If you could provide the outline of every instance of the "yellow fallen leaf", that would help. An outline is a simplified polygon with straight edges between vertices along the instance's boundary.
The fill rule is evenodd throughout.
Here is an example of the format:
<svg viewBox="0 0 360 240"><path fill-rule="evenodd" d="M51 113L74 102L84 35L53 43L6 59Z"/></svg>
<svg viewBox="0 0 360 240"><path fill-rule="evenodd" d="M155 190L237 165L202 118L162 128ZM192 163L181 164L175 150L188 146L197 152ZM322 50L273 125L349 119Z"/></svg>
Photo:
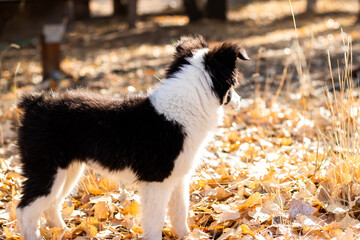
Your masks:
<svg viewBox="0 0 360 240"><path fill-rule="evenodd" d="M125 209L121 212L124 214L129 214L136 217L139 216L140 210L140 206L134 199L131 204L125 207Z"/></svg>
<svg viewBox="0 0 360 240"><path fill-rule="evenodd" d="M6 176L7 179L16 179L20 177L21 175L15 172L13 173L11 173Z"/></svg>
<svg viewBox="0 0 360 240"><path fill-rule="evenodd" d="M99 188L103 189L107 191L113 191L118 189L119 188L119 184L117 182L105 177L103 177L100 181L98 185L99 187Z"/></svg>
<svg viewBox="0 0 360 240"><path fill-rule="evenodd" d="M95 225L99 224L99 220L97 218L93 217L88 217L84 219L81 223L93 225Z"/></svg>
<svg viewBox="0 0 360 240"><path fill-rule="evenodd" d="M330 224L326 225L325 226L321 228L321 230L329 232L333 230L338 229L342 227L340 224L341 223L335 222L331 222Z"/></svg>
<svg viewBox="0 0 360 240"><path fill-rule="evenodd" d="M142 228L140 226L136 225L134 225L131 230L135 233L138 234L142 234Z"/></svg>
<svg viewBox="0 0 360 240"><path fill-rule="evenodd" d="M14 240L15 239L21 239L20 237L16 236L14 232L10 229L6 227L4 227L3 230L3 235L7 240L10 239Z"/></svg>
<svg viewBox="0 0 360 240"><path fill-rule="evenodd" d="M97 202L94 206L94 217L100 219L107 219L109 216L111 211L109 205L107 203L103 202Z"/></svg>
<svg viewBox="0 0 360 240"><path fill-rule="evenodd" d="M64 234L66 231L66 229L54 227L54 228L51 229L52 233L52 238L50 239L54 240L57 240L66 239L64 235Z"/></svg>
<svg viewBox="0 0 360 240"><path fill-rule="evenodd" d="M42 239L51 239L52 233L51 229L48 227L40 227L40 233L42 237Z"/></svg>
<svg viewBox="0 0 360 240"><path fill-rule="evenodd" d="M329 232L329 233L332 238L336 238L337 237L344 232L340 229L334 229L330 231Z"/></svg>
<svg viewBox="0 0 360 240"><path fill-rule="evenodd" d="M100 195L105 193L107 191L104 191L100 189L99 188L96 184L89 182L87 184L86 182L86 187L88 191L89 192L94 195Z"/></svg>
<svg viewBox="0 0 360 240"><path fill-rule="evenodd" d="M154 70L152 69L145 69L144 72L145 75L153 76L154 74Z"/></svg>
<svg viewBox="0 0 360 240"><path fill-rule="evenodd" d="M288 146L292 145L292 139L290 138L282 138L280 142L281 145L284 146Z"/></svg>
<svg viewBox="0 0 360 240"><path fill-rule="evenodd" d="M62 216L65 218L69 218L72 214L74 210L74 204L71 203L73 202L68 201L70 202L64 202L62 206L63 208L62 212Z"/></svg>
<svg viewBox="0 0 360 240"><path fill-rule="evenodd" d="M261 204L262 200L261 202L261 197L260 193L256 192L256 193L250 196L242 205L238 206L238 209L242 210L250 207L254 207L253 206Z"/></svg>
<svg viewBox="0 0 360 240"><path fill-rule="evenodd" d="M97 228L95 226L88 224L87 224L83 222L83 223L80 224L79 227L82 231L83 230L86 234L86 236L90 238L95 237L98 232Z"/></svg>
<svg viewBox="0 0 360 240"><path fill-rule="evenodd" d="M256 237L255 236L254 232L250 229L248 225L244 224L241 225L241 230L242 234L249 235L251 235L252 237Z"/></svg>
<svg viewBox="0 0 360 240"><path fill-rule="evenodd" d="M194 188L190 190L200 190L200 189L205 187L207 185L207 181L204 179L198 179L195 184L192 185L192 188Z"/></svg>

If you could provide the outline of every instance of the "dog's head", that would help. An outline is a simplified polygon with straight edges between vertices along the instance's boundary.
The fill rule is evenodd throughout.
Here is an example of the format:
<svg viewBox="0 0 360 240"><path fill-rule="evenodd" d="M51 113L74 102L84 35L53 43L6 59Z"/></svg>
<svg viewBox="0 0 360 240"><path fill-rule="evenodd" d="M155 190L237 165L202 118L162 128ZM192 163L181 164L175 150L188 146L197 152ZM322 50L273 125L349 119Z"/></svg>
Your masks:
<svg viewBox="0 0 360 240"><path fill-rule="evenodd" d="M196 53L201 51L202 55L201 63L203 64L203 68L207 73L210 78L208 83L214 94L218 99L221 105L237 102L240 98L232 88L237 84L237 74L236 61L238 58L242 60L250 60L245 49L235 43L226 42L214 47L215 48L210 49L202 36L190 37L192 36L187 36L181 38L175 45L176 50L173 61L167 70L166 77L168 78L181 71L184 66L192 64L192 59L196 54Z"/></svg>

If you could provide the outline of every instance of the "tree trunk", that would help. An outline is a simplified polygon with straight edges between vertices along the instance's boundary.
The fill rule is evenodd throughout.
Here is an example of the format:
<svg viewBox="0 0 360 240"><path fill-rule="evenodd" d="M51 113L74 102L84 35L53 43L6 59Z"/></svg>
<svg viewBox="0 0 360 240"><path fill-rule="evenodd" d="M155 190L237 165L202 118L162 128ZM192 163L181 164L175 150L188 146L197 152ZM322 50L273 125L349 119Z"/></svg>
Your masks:
<svg viewBox="0 0 360 240"><path fill-rule="evenodd" d="M2 32L5 25L9 19L10 19L19 12L19 3L17 2L1 2L0 0L0 37L2 36Z"/></svg>
<svg viewBox="0 0 360 240"><path fill-rule="evenodd" d="M82 20L90 18L89 0L73 0L74 12L74 18L77 20Z"/></svg>
<svg viewBox="0 0 360 240"><path fill-rule="evenodd" d="M309 12L315 12L316 10L317 0L307 0L307 7L306 11Z"/></svg>
<svg viewBox="0 0 360 240"><path fill-rule="evenodd" d="M227 1L225 0L208 0L207 3L206 7L207 15L208 18L221 20L225 21L226 19L227 5Z"/></svg>
<svg viewBox="0 0 360 240"><path fill-rule="evenodd" d="M50 42L46 37L46 33L45 33L41 35L41 54L43 69L43 80L54 78L60 73L60 63L61 57L60 44L60 40L55 42L53 38ZM59 79L54 79L57 80Z"/></svg>
<svg viewBox="0 0 360 240"><path fill-rule="evenodd" d="M357 22L359 22L360 24L360 0L359 1L358 7L359 9Z"/></svg>
<svg viewBox="0 0 360 240"><path fill-rule="evenodd" d="M128 0L127 2L128 6L127 11L127 17L128 25L129 29L135 28L136 24L137 12L137 0Z"/></svg>
<svg viewBox="0 0 360 240"><path fill-rule="evenodd" d="M127 12L127 5L125 1L119 0L113 0L114 11L114 15L117 16L126 16Z"/></svg>
<svg viewBox="0 0 360 240"><path fill-rule="evenodd" d="M199 20L201 19L203 15L201 11L200 11L198 6L196 2L196 0L183 0L183 2L186 14L189 18L191 23Z"/></svg>

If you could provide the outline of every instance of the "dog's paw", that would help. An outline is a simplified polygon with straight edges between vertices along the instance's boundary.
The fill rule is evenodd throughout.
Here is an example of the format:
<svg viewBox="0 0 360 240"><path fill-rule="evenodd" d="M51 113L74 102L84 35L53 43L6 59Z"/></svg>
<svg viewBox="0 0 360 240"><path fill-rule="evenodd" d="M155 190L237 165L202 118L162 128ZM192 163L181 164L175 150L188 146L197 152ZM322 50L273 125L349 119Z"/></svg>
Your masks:
<svg viewBox="0 0 360 240"><path fill-rule="evenodd" d="M186 227L180 230L175 230L176 234L179 239L184 239L187 235L188 237L189 231L189 230L187 226Z"/></svg>

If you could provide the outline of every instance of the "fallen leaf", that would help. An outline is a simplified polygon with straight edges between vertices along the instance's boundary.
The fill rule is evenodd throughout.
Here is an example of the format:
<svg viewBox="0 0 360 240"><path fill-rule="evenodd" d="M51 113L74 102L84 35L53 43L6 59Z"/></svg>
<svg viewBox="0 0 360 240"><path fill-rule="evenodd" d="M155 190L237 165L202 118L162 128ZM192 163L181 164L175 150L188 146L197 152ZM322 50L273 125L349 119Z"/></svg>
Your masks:
<svg viewBox="0 0 360 240"><path fill-rule="evenodd" d="M314 214L317 210L316 208L312 207L312 205L307 203L302 200L298 200L294 199L290 201L290 209L289 207L290 215L293 219L294 217L295 219L298 214L306 215L310 215Z"/></svg>
<svg viewBox="0 0 360 240"><path fill-rule="evenodd" d="M331 203L333 204L329 204L326 208L326 210L332 213L337 214L341 214L345 213L349 211L349 208L338 203Z"/></svg>
<svg viewBox="0 0 360 240"><path fill-rule="evenodd" d="M205 240L209 239L209 235L202 231L198 228L194 228L194 230L189 234L188 239L195 240Z"/></svg>
<svg viewBox="0 0 360 240"><path fill-rule="evenodd" d="M142 232L143 232L141 227L137 225L134 225L131 229L134 233L138 234L142 234Z"/></svg>
<svg viewBox="0 0 360 240"><path fill-rule="evenodd" d="M63 208L62 212L62 216L63 218L67 218L71 217L71 216L74 211L74 205L71 201L67 201L65 202L64 202L62 206Z"/></svg>
<svg viewBox="0 0 360 240"><path fill-rule="evenodd" d="M218 223L220 223L230 220L235 220L239 218L240 217L240 213L236 211L228 211L221 213L218 217Z"/></svg>
<svg viewBox="0 0 360 240"><path fill-rule="evenodd" d="M99 181L98 185L100 189L101 188L108 192L116 190L119 188L119 184L115 181L105 177L104 177Z"/></svg>
<svg viewBox="0 0 360 240"><path fill-rule="evenodd" d="M135 217L139 216L140 212L140 206L134 199L131 204L125 207L123 211L121 212L124 214L129 214Z"/></svg>
<svg viewBox="0 0 360 240"><path fill-rule="evenodd" d="M343 228L348 228L350 227L355 226L360 223L360 221L356 219L350 217L348 213L347 212L345 216L339 223L342 227Z"/></svg>
<svg viewBox="0 0 360 240"><path fill-rule="evenodd" d="M337 237L337 240L352 240L353 238L354 233L352 229L351 228L347 228L342 234Z"/></svg>
<svg viewBox="0 0 360 240"><path fill-rule="evenodd" d="M253 207L256 205L257 205L261 204L262 200L261 202L261 197L260 193L256 192L256 193L252 195L247 199L246 200L242 205L238 206L238 209L243 210L248 208Z"/></svg>
<svg viewBox="0 0 360 240"><path fill-rule="evenodd" d="M246 235L252 235L250 236L255 237L255 233L250 229L248 225L244 224L243 224L239 227L241 227L241 232Z"/></svg>
<svg viewBox="0 0 360 240"><path fill-rule="evenodd" d="M223 234L216 240L225 240L234 235L235 231L233 228L228 228L224 229Z"/></svg>
<svg viewBox="0 0 360 240"><path fill-rule="evenodd" d="M226 199L232 195L234 195L229 191L227 190L222 187L220 187L216 189L216 194L210 196L210 198L216 200L221 201Z"/></svg>
<svg viewBox="0 0 360 240"><path fill-rule="evenodd" d="M109 205L107 203L103 202L99 202L95 204L93 208L94 208L94 217L102 220L107 219L109 216L111 211Z"/></svg>
<svg viewBox="0 0 360 240"><path fill-rule="evenodd" d="M91 238L95 237L98 232L97 228L95 226L88 224L82 223L77 227L79 228L85 232L86 233L86 237Z"/></svg>
<svg viewBox="0 0 360 240"><path fill-rule="evenodd" d="M280 142L281 145L284 146L288 146L292 145L292 139L290 138L282 138Z"/></svg>

